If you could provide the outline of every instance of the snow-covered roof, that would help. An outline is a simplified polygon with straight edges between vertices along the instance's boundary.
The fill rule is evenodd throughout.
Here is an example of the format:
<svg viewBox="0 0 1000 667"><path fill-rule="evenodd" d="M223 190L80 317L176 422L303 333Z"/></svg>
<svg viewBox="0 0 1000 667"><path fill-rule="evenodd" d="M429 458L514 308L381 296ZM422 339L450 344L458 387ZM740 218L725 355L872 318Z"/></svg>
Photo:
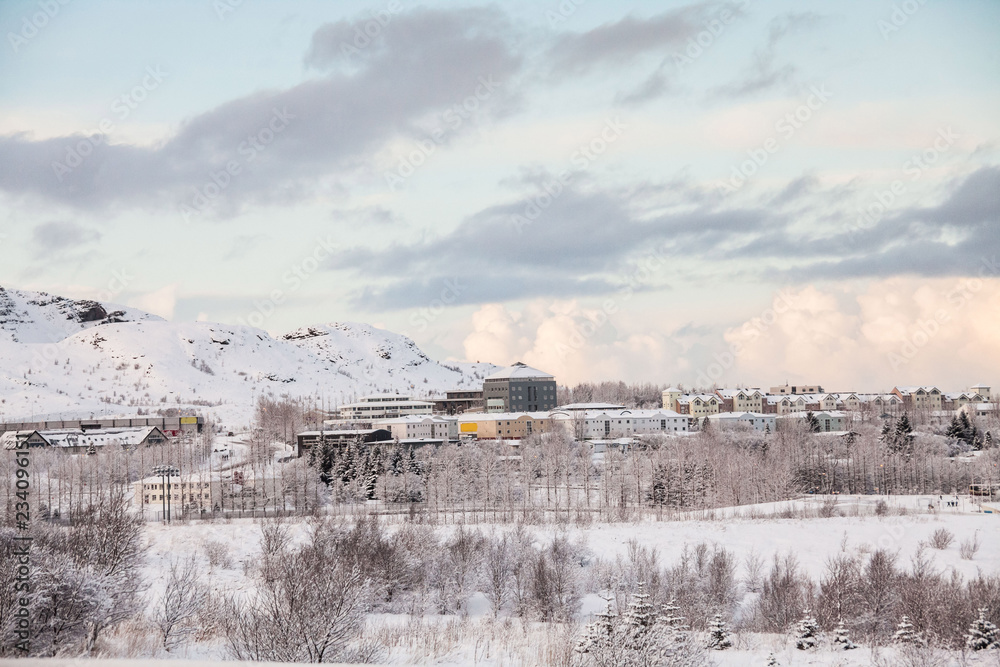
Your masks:
<svg viewBox="0 0 1000 667"><path fill-rule="evenodd" d="M575 411L598 410L612 410L625 409L625 406L621 405L595 402L596 403L574 403L556 407L553 411Z"/></svg>
<svg viewBox="0 0 1000 667"><path fill-rule="evenodd" d="M92 445L96 447L110 445L133 446L141 444L154 430L159 431L158 427L123 427L119 428L106 428L90 431L83 431L79 429L67 429L39 431L40 435L53 447L88 447Z"/></svg>
<svg viewBox="0 0 1000 667"><path fill-rule="evenodd" d="M554 379L554 376L534 368L528 366L519 362L507 368L501 370L486 377L485 380L522 379L537 378Z"/></svg>

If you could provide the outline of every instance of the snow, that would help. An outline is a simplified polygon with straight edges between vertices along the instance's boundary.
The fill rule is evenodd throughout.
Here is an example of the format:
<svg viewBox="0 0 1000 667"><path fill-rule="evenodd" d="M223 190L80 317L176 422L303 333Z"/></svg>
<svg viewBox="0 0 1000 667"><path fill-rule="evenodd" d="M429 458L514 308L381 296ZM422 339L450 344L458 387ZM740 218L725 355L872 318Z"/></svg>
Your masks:
<svg viewBox="0 0 1000 667"><path fill-rule="evenodd" d="M257 328L197 322L173 323L139 311L91 302L76 302L39 293L2 290L0 298L0 392L0 422L136 415L140 408L148 412L169 408L205 414L227 429L236 430L248 424L257 395L288 395L328 409L349 402L359 395L397 391L420 399L452 389L481 389L483 378L497 368L489 363L457 363L445 365L428 358L409 338L365 324L333 323L303 328L276 338ZM93 322L79 322L80 313L96 306L113 315Z"/></svg>

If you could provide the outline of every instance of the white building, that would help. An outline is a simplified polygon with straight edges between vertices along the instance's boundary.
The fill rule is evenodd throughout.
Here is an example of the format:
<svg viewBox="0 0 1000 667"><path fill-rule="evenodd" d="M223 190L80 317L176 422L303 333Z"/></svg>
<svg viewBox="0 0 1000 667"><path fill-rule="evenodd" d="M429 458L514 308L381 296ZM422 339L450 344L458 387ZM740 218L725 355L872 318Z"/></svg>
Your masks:
<svg viewBox="0 0 1000 667"><path fill-rule="evenodd" d="M392 394L381 394L362 397L358 402L344 405L339 407L339 415L341 420L371 422L375 420L389 419L411 415L432 415L433 402L414 400L407 396Z"/></svg>
<svg viewBox="0 0 1000 667"><path fill-rule="evenodd" d="M408 415L408 416L377 420L373 420L373 427L389 430L394 439L401 441L415 439L439 439L445 441L457 438L457 419L453 417L437 416Z"/></svg>
<svg viewBox="0 0 1000 667"><path fill-rule="evenodd" d="M688 431L688 417L669 410L624 410L615 410L563 411L557 409L549 413L553 422L567 429L576 439L585 440L628 437L635 435L662 433L666 434L683 433Z"/></svg>
<svg viewBox="0 0 1000 667"><path fill-rule="evenodd" d="M815 411L811 414L818 420L821 432L838 432L847 430L849 423L847 414L841 411ZM806 419L809 412L793 412L789 414L781 416L782 418L793 419Z"/></svg>
<svg viewBox="0 0 1000 667"><path fill-rule="evenodd" d="M744 426L756 431L767 432L774 432L776 429L776 415L751 412L727 412L714 415L709 415L708 418L713 426L717 425L724 428L729 427L739 427Z"/></svg>

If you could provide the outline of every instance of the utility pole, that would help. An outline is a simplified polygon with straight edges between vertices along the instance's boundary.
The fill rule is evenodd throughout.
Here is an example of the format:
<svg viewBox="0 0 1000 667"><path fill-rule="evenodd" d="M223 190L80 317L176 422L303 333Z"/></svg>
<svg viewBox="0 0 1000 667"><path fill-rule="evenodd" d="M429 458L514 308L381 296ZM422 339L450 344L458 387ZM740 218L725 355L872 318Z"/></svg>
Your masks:
<svg viewBox="0 0 1000 667"><path fill-rule="evenodd" d="M171 465L160 465L153 468L153 474L160 477L162 482L162 490L165 490L165 496L161 493L161 501L163 508L163 516L169 524L171 517L170 513L171 507L171 490L170 477L180 477L180 471L178 467Z"/></svg>

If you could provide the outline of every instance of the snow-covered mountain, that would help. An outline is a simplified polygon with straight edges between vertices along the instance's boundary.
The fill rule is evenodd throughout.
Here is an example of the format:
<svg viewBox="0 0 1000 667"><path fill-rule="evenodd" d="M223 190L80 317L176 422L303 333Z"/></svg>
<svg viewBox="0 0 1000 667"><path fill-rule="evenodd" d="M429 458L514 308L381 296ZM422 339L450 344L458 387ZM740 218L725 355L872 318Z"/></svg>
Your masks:
<svg viewBox="0 0 1000 667"><path fill-rule="evenodd" d="M303 328L276 338L256 328L197 322L175 323L132 309L89 301L75 301L42 293L0 289L0 421L133 414L174 407L201 411L234 428L248 423L256 396L289 394L330 408L368 394L394 391L421 398L455 388L481 388L482 378L495 370L493 364L441 364L429 358L409 338L364 324L334 323Z"/></svg>

